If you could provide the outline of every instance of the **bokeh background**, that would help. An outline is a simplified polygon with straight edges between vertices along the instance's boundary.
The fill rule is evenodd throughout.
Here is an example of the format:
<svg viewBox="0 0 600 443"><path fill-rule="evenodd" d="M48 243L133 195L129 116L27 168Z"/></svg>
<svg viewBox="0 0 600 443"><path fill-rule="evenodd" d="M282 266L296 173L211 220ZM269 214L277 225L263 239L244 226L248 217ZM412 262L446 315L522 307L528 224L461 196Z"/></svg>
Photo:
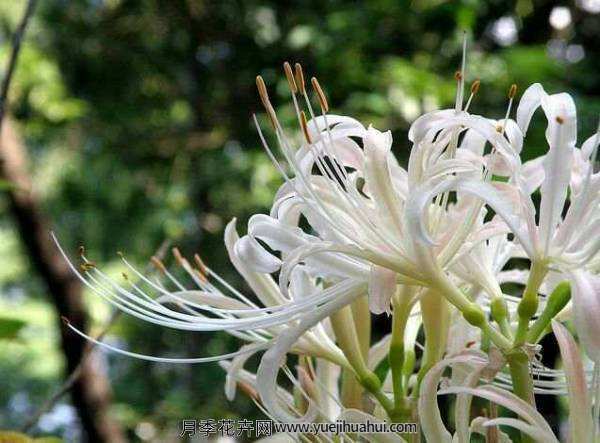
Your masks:
<svg viewBox="0 0 600 443"><path fill-rule="evenodd" d="M266 212L281 179L261 149L250 115L261 110L253 82L257 74L263 75L284 121L293 123L282 66L283 60L301 61L309 75L317 75L327 93L333 112L350 114L381 129L393 130L396 154L405 160L409 149L406 136L409 125L421 113L453 104L455 89L453 75L459 64L463 30L469 38L467 83L479 78L482 84L471 110L497 118L505 114L509 86L516 82L521 93L532 82L542 82L549 92L569 91L578 103L580 139L594 132L600 108L600 1L478 0L267 1L139 0L39 0L25 39L10 95L1 147L6 175L0 179L0 429L19 429L58 388L78 357L81 344L62 329L59 315L70 312L93 333L100 331L111 317L111 309L95 296L76 287L53 250L35 250L36 242L53 229L71 254L83 243L90 258L116 277L123 269L115 251L121 251L142 268L165 240L189 254L197 252L236 287L247 290L229 265L222 242L223 227L234 216L241 232L251 213ZM86 375L74 388L74 396L62 396L31 429L34 434L58 436L66 441L118 441L177 441L182 418L261 417L250 400L240 396L231 404L223 396L224 372L216 365L169 365L152 363L96 352L85 367ZM163 356L203 356L235 349L235 341L225 336L169 331L122 315L109 330L106 341L132 351ZM11 38L26 3L22 0L0 0L0 63L6 64ZM525 157L536 156L544 149L543 126L526 141ZM556 413L555 401L548 398L548 414ZM31 211L18 212L23 200Z"/></svg>

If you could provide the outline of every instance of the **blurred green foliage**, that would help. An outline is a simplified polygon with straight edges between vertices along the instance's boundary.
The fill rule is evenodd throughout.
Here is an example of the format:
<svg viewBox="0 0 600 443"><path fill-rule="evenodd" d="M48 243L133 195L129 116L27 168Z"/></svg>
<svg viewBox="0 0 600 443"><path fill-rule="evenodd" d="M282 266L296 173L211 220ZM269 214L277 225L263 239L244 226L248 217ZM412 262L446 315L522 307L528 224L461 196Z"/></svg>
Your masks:
<svg viewBox="0 0 600 443"><path fill-rule="evenodd" d="M223 225L236 216L241 232L250 213L265 212L281 179L263 154L249 116L260 109L254 88L254 76L263 74L284 121L292 125L293 117L280 64L285 60L302 62L309 75L317 74L335 113L349 113L368 123L393 130L398 157L406 159L409 147L405 136L411 121L423 112L453 104L455 90L453 75L460 62L462 31L466 31L469 43L467 81L481 79L482 85L471 111L501 118L506 111L508 86L517 82L521 91L532 82L543 82L549 91L569 91L578 103L581 137L593 131L600 109L599 42L600 17L570 4L573 24L562 30L553 29L547 20L555 2L540 0L447 1L439 0L304 1L100 0L43 0L40 4L23 48L11 95L11 112L26 141L31 160L30 169L35 188L58 236L70 252L83 242L90 256L116 278L122 269L115 253L119 249L142 267L165 238L172 241L188 254L199 251L210 265L236 286L247 290L228 262L222 242ZM24 256L5 200L0 197L0 315L10 312L17 341L0 341L0 428L15 428L57 385L61 376L61 357L57 350L57 322L43 287ZM176 435L182 418L253 417L258 412L245 397L227 404L222 393L224 376L217 364L199 366L154 364L102 353L115 394L114 412L133 437L166 441ZM175 356L201 356L235 349L235 340L222 336L165 330L124 317L108 336L112 343L141 353ZM24 0L0 2L0 61L5 62L11 33L25 4ZM57 413L40 423L41 430L70 438L78 432L71 416ZM110 309L92 294L85 295L97 328L110 316ZM529 136L524 155L536 156L545 146L542 130ZM0 319L0 337L7 325ZM0 192L11 184L0 182Z"/></svg>

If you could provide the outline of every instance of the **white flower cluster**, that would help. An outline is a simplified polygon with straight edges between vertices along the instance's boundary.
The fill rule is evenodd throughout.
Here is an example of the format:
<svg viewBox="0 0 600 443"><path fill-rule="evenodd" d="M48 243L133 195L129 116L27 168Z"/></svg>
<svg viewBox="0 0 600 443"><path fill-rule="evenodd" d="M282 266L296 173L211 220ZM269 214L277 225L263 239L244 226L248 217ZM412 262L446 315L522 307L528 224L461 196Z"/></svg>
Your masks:
<svg viewBox="0 0 600 443"><path fill-rule="evenodd" d="M88 287L124 312L157 325L189 331L225 331L245 342L237 353L193 359L170 359L135 354L103 343L99 344L126 355L159 361L189 363L221 360L227 371L226 394L231 399L240 387L268 416L280 421L333 421L342 418L406 421L417 419L428 442L468 442L476 432L496 441L510 441L506 427L520 430L523 441L559 441L535 407L535 394L568 395L570 442L594 441L598 414L600 340L600 174L593 171L600 137L597 133L578 146L576 108L570 94L548 94L539 83L526 88L516 107L516 120L510 118L517 90L511 86L506 115L498 121L468 112L480 82L474 82L465 104L463 71L457 73L456 107L424 114L413 123L408 134L412 147L406 170L394 158L392 136L349 117L330 114L326 96L315 77L310 82L319 107L313 108L301 66L284 65L302 137L288 136L279 121L261 77L257 77L258 90L280 149L273 151L255 119L264 148L285 179L274 199L270 214L255 214L248 223L247 234L239 238L234 219L225 230L225 244L232 263L254 292L249 298L230 286L196 256L193 264L174 251L178 264L189 276L189 282L182 282L158 260L154 260L164 279L151 279L123 260L131 270L125 286L117 283L84 258L81 268L71 265ZM528 150L525 137L533 115L540 106L545 115L547 148L542 156L523 162L520 155ZM548 333L554 333L562 354L562 370L548 368L539 361L540 341ZM442 394L456 394L454 433L446 429L436 399ZM518 418L498 416L496 407L472 420L471 398L480 397L514 412ZM391 333L376 342L371 335L371 316L385 313L392 316ZM256 374L244 368L250 356L263 352ZM369 441L406 441L403 435L369 435ZM572 321L586 357L562 322ZM295 369L285 365L287 355L296 355ZM286 383L277 383L280 371L287 377ZM322 434L317 441L332 441L332 436Z"/></svg>

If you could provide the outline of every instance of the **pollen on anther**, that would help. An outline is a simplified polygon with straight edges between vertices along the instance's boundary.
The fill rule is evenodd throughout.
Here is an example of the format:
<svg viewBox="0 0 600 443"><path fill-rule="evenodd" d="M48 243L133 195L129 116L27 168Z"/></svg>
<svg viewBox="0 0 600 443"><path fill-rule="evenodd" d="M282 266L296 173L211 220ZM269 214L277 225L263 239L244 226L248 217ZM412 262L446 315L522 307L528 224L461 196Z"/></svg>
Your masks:
<svg viewBox="0 0 600 443"><path fill-rule="evenodd" d="M166 272L166 268L162 261L155 256L152 256L151 259L151 263L160 271L164 273Z"/></svg>
<svg viewBox="0 0 600 443"><path fill-rule="evenodd" d="M298 89L295 81L293 72L290 64L286 61L285 63L284 61L284 69L285 73L290 89L294 95L298 92Z"/></svg>
<svg viewBox="0 0 600 443"><path fill-rule="evenodd" d="M264 81L262 77L263 76L258 75L256 78L256 83L258 92L261 99L263 103L263 105L267 106L267 103L271 102L269 100L267 89Z"/></svg>
<svg viewBox="0 0 600 443"><path fill-rule="evenodd" d="M173 247L172 249L172 253L174 257L178 262L179 263L183 262L183 257L181 253L177 247Z"/></svg>
<svg viewBox="0 0 600 443"><path fill-rule="evenodd" d="M460 71L456 71L454 75L455 80L459 81L462 80L463 76L462 72Z"/></svg>
<svg viewBox="0 0 600 443"><path fill-rule="evenodd" d="M92 262L86 262L79 265L82 272L87 272L95 268L97 266Z"/></svg>
<svg viewBox="0 0 600 443"><path fill-rule="evenodd" d="M516 84L512 84L509 90L508 97L511 99L515 97L517 92L517 86Z"/></svg>
<svg viewBox="0 0 600 443"><path fill-rule="evenodd" d="M208 274L206 266L198 253L194 254L194 260L199 271L206 276Z"/></svg>
<svg viewBox="0 0 600 443"><path fill-rule="evenodd" d="M472 85L471 88L471 92L473 95L477 94L478 91L480 87L481 81L479 80L475 80Z"/></svg>
<svg viewBox="0 0 600 443"><path fill-rule="evenodd" d="M302 112L301 110L300 116L300 120L303 133L306 140L308 144L312 144L312 142L309 134L307 122L306 115L303 110Z"/></svg>
<svg viewBox="0 0 600 443"><path fill-rule="evenodd" d="M124 272L122 272L122 276L125 280L129 280L128 274Z"/></svg>
<svg viewBox="0 0 600 443"><path fill-rule="evenodd" d="M81 247L80 245L78 249L78 253L81 257L82 256L85 254L85 248L82 244Z"/></svg>
<svg viewBox="0 0 600 443"><path fill-rule="evenodd" d="M207 282L208 280L207 276L201 271L197 269L193 269L194 272L202 282Z"/></svg>
<svg viewBox="0 0 600 443"><path fill-rule="evenodd" d="M258 75L256 78L256 83L260 98L262 103L273 126L273 129L277 127L277 121L274 109L270 102L266 86L262 76Z"/></svg>
<svg viewBox="0 0 600 443"><path fill-rule="evenodd" d="M318 97L323 112L328 112L329 110L329 106L325 95L318 81L315 77L311 77L311 83Z"/></svg>
<svg viewBox="0 0 600 443"><path fill-rule="evenodd" d="M304 94L306 92L305 87L304 75L303 72L302 67L299 63L295 63L295 78L297 87L300 92L300 93Z"/></svg>
<svg viewBox="0 0 600 443"><path fill-rule="evenodd" d="M173 255L178 263L178 265L184 267L184 268L189 266L189 262L188 261L180 252L178 248L174 247L172 250Z"/></svg>

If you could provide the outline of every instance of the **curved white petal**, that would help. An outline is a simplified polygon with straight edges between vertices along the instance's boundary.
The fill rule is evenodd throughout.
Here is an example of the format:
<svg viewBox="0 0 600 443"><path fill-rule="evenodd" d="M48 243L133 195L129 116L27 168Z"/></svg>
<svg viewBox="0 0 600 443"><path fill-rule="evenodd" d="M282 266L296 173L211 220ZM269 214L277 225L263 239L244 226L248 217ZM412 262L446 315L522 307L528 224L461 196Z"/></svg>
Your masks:
<svg viewBox="0 0 600 443"><path fill-rule="evenodd" d="M263 355L257 373L257 388L266 409L279 421L289 423L315 420L317 412L314 404L310 399L307 413L303 417L297 418L280 406L277 395L277 375L285 359L286 355L299 337L322 320L353 301L365 293L365 285L361 283L356 283L347 290L345 286L333 301L306 315L297 326L291 327L280 334L272 348Z"/></svg>
<svg viewBox="0 0 600 443"><path fill-rule="evenodd" d="M277 251L288 252L305 244L311 240L315 241L318 239L304 233L299 227L293 226L283 223L276 219L264 214L255 214L250 219L248 223L248 236L259 239L263 241L272 249Z"/></svg>
<svg viewBox="0 0 600 443"><path fill-rule="evenodd" d="M520 182L522 185L524 195L530 195L537 190L544 180L545 174L544 168L545 156L541 156L537 158L524 163L520 172Z"/></svg>
<svg viewBox="0 0 600 443"><path fill-rule="evenodd" d="M461 355L445 359L433 366L427 373L423 379L421 384L418 403L418 409L421 427L427 442L428 441L439 443L452 443L452 436L446 428L442 420L437 401L438 392L437 388L444 370L449 366L459 363L462 363L476 366L486 366L486 361L480 357L473 355Z"/></svg>
<svg viewBox="0 0 600 443"><path fill-rule="evenodd" d="M570 181L574 145L574 141L568 141L566 138L566 122L561 124L556 124L549 151L544 160L544 180L541 185L541 196L539 226L541 243L545 253L548 253L553 235L560 220L562 212L567 196L567 191Z"/></svg>
<svg viewBox="0 0 600 443"><path fill-rule="evenodd" d="M397 285L396 273L381 266L373 265L371 267L369 279L369 307L371 312L375 314L381 314L385 312L390 313L390 303L392 295L395 293Z"/></svg>
<svg viewBox="0 0 600 443"><path fill-rule="evenodd" d="M483 427L500 426L502 425L512 427L530 436L538 443L560 443L553 434L543 430L526 422L525 421L513 418L507 418L501 417L484 422ZM579 441L578 439L573 441Z"/></svg>
<svg viewBox="0 0 600 443"><path fill-rule="evenodd" d="M535 110L541 105L542 96L547 95L544 90L541 84L535 83L526 89L521 97L517 110L517 123L524 134L526 133Z"/></svg>
<svg viewBox="0 0 600 443"><path fill-rule="evenodd" d="M432 126L444 121L457 113L454 109L446 109L444 110L433 111L416 119L412 124L409 130L408 137L411 142L417 143L422 139Z"/></svg>
<svg viewBox="0 0 600 443"><path fill-rule="evenodd" d="M283 299L278 288L276 283L270 275L261 274L250 268L249 264L240 258L235 251L235 246L239 239L239 236L236 229L236 219L234 218L227 224L224 235L224 242L231 262L259 299L265 306L271 306L282 303Z"/></svg>
<svg viewBox="0 0 600 443"><path fill-rule="evenodd" d="M576 142L577 130L576 108L571 96L565 93L548 95L540 84L534 84L527 89L523 95L517 111L517 121L523 132L527 130L533 114L538 107L542 106L548 122L546 137L550 146L549 151L544 160L544 180L541 185L542 200L541 198L539 224L541 244L544 254L548 253L553 234L561 216L562 210L566 200L568 188L571 176L571 166L573 159L573 150Z"/></svg>
<svg viewBox="0 0 600 443"><path fill-rule="evenodd" d="M483 424L490 420L489 418L480 416L473 419L471 423L470 430L473 433L477 433L483 436L487 436L487 431ZM499 439L499 443L513 443L509 436L505 433L498 429Z"/></svg>
<svg viewBox="0 0 600 443"><path fill-rule="evenodd" d="M600 143L600 133L597 132L584 141L584 142L581 146L581 151L582 155L585 160L590 160L594 151Z"/></svg>
<svg viewBox="0 0 600 443"><path fill-rule="evenodd" d="M397 193L392 183L388 159L390 152L392 141L391 132L382 133L369 126L367 134L364 140L365 146L365 162L364 171L366 184L368 187L373 203L377 209L379 218L381 221L381 229L389 230L394 227L393 233L397 236L402 234L402 229L401 221L402 213L402 205Z"/></svg>
<svg viewBox="0 0 600 443"><path fill-rule="evenodd" d="M532 425L552 435L552 431L549 425L541 414L533 407L521 399L511 392L488 385L477 388L459 387L451 387L439 391L437 395L456 394L468 394L489 400L512 411L528 421Z"/></svg>
<svg viewBox="0 0 600 443"><path fill-rule="evenodd" d="M600 362L600 277L593 275L586 271L580 270L576 270L571 273L571 280L572 284L571 288L575 328L587 354L596 362Z"/></svg>
<svg viewBox="0 0 600 443"><path fill-rule="evenodd" d="M566 328L559 323L553 320L552 323L552 328L559 345L561 355L564 368L569 400L569 413L570 433L571 441L578 442L593 441L594 425L591 412L591 406L587 391L588 389L586 375L584 370L582 357L574 339Z"/></svg>
<svg viewBox="0 0 600 443"><path fill-rule="evenodd" d="M427 230L428 222L428 214L426 209L434 196L453 190L473 195L480 198L496 211L496 212L506 223L530 256L534 256L534 250L530 235L524 227L523 220L515 212L510 201L491 184L461 179L454 179L445 181L435 186L424 186L414 191L407 203L405 213L407 230L409 235L419 242L430 246L435 245Z"/></svg>
<svg viewBox="0 0 600 443"><path fill-rule="evenodd" d="M238 375L240 371L242 371L244 366L248 359L254 355L258 351L251 345L246 345L239 349L245 352L234 357L226 370L225 393L226 397L229 401L233 401L235 397L238 380Z"/></svg>
<svg viewBox="0 0 600 443"><path fill-rule="evenodd" d="M239 256L241 260L247 262L255 271L263 273L272 273L278 271L281 265L281 261L279 258L268 252L254 239L248 235L245 235L236 242L235 247L235 253Z"/></svg>

